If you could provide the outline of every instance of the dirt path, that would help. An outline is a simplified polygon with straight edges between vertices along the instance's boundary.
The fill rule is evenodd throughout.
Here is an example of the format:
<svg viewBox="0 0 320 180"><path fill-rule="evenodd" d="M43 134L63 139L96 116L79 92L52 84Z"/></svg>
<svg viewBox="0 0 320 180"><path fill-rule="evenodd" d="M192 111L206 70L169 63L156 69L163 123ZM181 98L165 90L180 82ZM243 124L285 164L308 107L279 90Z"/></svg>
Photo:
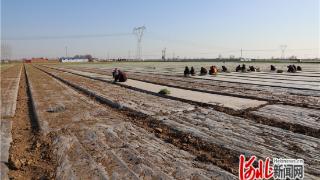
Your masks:
<svg viewBox="0 0 320 180"><path fill-rule="evenodd" d="M8 68L5 72L1 72L1 117L4 118L9 118L14 116L16 107L16 102L18 91L19 84L21 73L22 66L20 65L15 65Z"/></svg>
<svg viewBox="0 0 320 180"><path fill-rule="evenodd" d="M48 179L54 178L55 160L51 156L49 145L51 144L50 139L43 136L38 132L38 128L34 120L30 98L28 94L26 77L23 68L23 72L21 75L21 81L18 93L16 114L12 119L12 137L13 141L10 148L10 156L8 165L10 169L9 174L9 179L39 179L43 178Z"/></svg>

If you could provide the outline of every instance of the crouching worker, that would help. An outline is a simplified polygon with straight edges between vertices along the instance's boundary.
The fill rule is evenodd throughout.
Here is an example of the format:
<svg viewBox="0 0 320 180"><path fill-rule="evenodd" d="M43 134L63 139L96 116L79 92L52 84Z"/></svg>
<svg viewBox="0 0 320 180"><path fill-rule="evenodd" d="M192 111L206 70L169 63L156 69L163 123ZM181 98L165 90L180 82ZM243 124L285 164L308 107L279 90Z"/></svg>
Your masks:
<svg viewBox="0 0 320 180"><path fill-rule="evenodd" d="M286 67L288 68L287 72L294 73L297 71L295 65L290 65Z"/></svg>
<svg viewBox="0 0 320 180"><path fill-rule="evenodd" d="M270 67L271 71L276 71L276 67L273 65L271 65L271 69Z"/></svg>
<svg viewBox="0 0 320 180"><path fill-rule="evenodd" d="M192 65L190 72L191 75L194 76L195 76L196 73L193 66Z"/></svg>
<svg viewBox="0 0 320 180"><path fill-rule="evenodd" d="M297 71L302 71L302 70L301 66L297 66Z"/></svg>
<svg viewBox="0 0 320 180"><path fill-rule="evenodd" d="M246 72L246 65L244 63L241 68L241 72Z"/></svg>
<svg viewBox="0 0 320 180"><path fill-rule="evenodd" d="M127 76L126 73L123 72L116 68L115 68L113 72L112 73L114 79L114 83L118 82L117 81L121 82L125 82L127 80Z"/></svg>
<svg viewBox="0 0 320 180"><path fill-rule="evenodd" d="M253 66L249 66L249 71L254 72L256 71L256 68Z"/></svg>
<svg viewBox="0 0 320 180"><path fill-rule="evenodd" d="M188 67L189 66L186 66L184 71L184 75L185 77L189 77L190 75L190 71Z"/></svg>
<svg viewBox="0 0 320 180"><path fill-rule="evenodd" d="M241 66L239 64L236 68L236 72L242 71L241 70Z"/></svg>
<svg viewBox="0 0 320 180"><path fill-rule="evenodd" d="M222 70L223 72L227 72L228 71L226 67L227 66L222 66Z"/></svg>
<svg viewBox="0 0 320 180"><path fill-rule="evenodd" d="M210 75L216 75L218 71L217 67L215 66L211 66L209 72Z"/></svg>
<svg viewBox="0 0 320 180"><path fill-rule="evenodd" d="M200 75L203 76L203 75L207 75L207 69L203 67L201 67L200 71Z"/></svg>

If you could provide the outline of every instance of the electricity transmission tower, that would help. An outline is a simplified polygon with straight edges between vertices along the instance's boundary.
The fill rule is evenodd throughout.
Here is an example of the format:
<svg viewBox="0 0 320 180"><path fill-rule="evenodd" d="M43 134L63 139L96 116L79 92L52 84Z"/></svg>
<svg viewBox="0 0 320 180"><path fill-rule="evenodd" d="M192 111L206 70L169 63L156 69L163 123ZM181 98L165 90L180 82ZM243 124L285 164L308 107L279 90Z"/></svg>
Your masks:
<svg viewBox="0 0 320 180"><path fill-rule="evenodd" d="M162 51L162 60L165 61L166 59L166 49L165 47Z"/></svg>
<svg viewBox="0 0 320 180"><path fill-rule="evenodd" d="M287 45L280 45L281 53L281 59L284 59L285 57L285 51L287 47Z"/></svg>
<svg viewBox="0 0 320 180"><path fill-rule="evenodd" d="M141 60L142 52L142 48L141 44L142 38L144 31L147 28L144 26L140 26L142 27L136 27L133 29L133 33L137 36L137 47L136 58L137 60Z"/></svg>

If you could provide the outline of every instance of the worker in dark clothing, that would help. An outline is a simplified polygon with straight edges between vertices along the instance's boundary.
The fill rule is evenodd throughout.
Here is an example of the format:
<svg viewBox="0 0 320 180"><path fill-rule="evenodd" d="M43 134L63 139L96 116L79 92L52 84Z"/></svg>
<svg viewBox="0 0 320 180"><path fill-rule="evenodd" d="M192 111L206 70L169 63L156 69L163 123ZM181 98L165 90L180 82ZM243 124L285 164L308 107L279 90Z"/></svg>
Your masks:
<svg viewBox="0 0 320 180"><path fill-rule="evenodd" d="M295 73L297 71L297 67L293 64L292 66L294 70Z"/></svg>
<svg viewBox="0 0 320 180"><path fill-rule="evenodd" d="M241 66L239 64L236 68L236 72L242 71L241 70Z"/></svg>
<svg viewBox="0 0 320 180"><path fill-rule="evenodd" d="M200 75L207 75L207 73L208 73L206 68L202 67L201 67L200 71Z"/></svg>
<svg viewBox="0 0 320 180"><path fill-rule="evenodd" d="M241 68L242 73L243 72L246 72L246 65L244 63Z"/></svg>
<svg viewBox="0 0 320 180"><path fill-rule="evenodd" d="M276 67L272 65L271 64L271 69L270 67L271 71L276 71Z"/></svg>
<svg viewBox="0 0 320 180"><path fill-rule="evenodd" d="M297 66L297 71L302 71L302 70L301 66Z"/></svg>
<svg viewBox="0 0 320 180"><path fill-rule="evenodd" d="M287 66L288 68L287 72L294 73L296 72L296 67L294 65L291 65Z"/></svg>
<svg viewBox="0 0 320 180"><path fill-rule="evenodd" d="M252 72L255 72L256 70L257 69L253 66L249 66L249 70Z"/></svg>
<svg viewBox="0 0 320 180"><path fill-rule="evenodd" d="M226 67L224 66L222 66L222 70L223 72L227 72L228 71Z"/></svg>
<svg viewBox="0 0 320 180"><path fill-rule="evenodd" d="M115 76L118 76L119 72L120 71L116 68L115 68L112 73L113 78L115 78Z"/></svg>
<svg viewBox="0 0 320 180"><path fill-rule="evenodd" d="M184 76L186 77L190 76L190 71L188 67L189 66L186 66L184 72Z"/></svg>
<svg viewBox="0 0 320 180"><path fill-rule="evenodd" d="M190 72L191 75L194 76L195 76L196 73L193 66L192 65Z"/></svg>
<svg viewBox="0 0 320 180"><path fill-rule="evenodd" d="M127 80L127 76L126 73L123 72L116 68L115 68L113 72L112 73L114 79L114 83L118 82L117 81L121 82L125 82Z"/></svg>

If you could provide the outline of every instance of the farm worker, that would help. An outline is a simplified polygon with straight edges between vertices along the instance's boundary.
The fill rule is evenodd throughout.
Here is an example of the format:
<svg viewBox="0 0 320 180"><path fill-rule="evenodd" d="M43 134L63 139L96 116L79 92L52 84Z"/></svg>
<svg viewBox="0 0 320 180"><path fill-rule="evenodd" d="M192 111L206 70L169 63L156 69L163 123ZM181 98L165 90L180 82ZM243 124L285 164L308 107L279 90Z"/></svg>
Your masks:
<svg viewBox="0 0 320 180"><path fill-rule="evenodd" d="M114 83L118 81L120 82L124 82L127 80L127 76L126 73L125 73L121 71L116 68L115 69L115 70L113 71Z"/></svg>
<svg viewBox="0 0 320 180"><path fill-rule="evenodd" d="M206 75L207 73L207 69L203 67L201 67L200 71L200 75Z"/></svg>
<svg viewBox="0 0 320 180"><path fill-rule="evenodd" d="M211 75L217 74L217 70L218 71L216 67L217 66L211 66L209 72L210 76Z"/></svg>
<svg viewBox="0 0 320 180"><path fill-rule="evenodd" d="M293 66L295 73L297 70L297 69L295 65L293 63L292 67Z"/></svg>
<svg viewBox="0 0 320 180"><path fill-rule="evenodd" d="M294 73L296 72L296 69L294 65L291 65L287 66L288 68L287 72Z"/></svg>
<svg viewBox="0 0 320 180"><path fill-rule="evenodd" d="M246 65L244 63L241 68L242 73L243 72L246 72Z"/></svg>
<svg viewBox="0 0 320 180"><path fill-rule="evenodd" d="M302 70L301 66L297 66L297 71L302 71Z"/></svg>
<svg viewBox="0 0 320 180"><path fill-rule="evenodd" d="M186 66L184 72L184 76L186 77L190 76L190 71L188 67L189 66Z"/></svg>
<svg viewBox="0 0 320 180"><path fill-rule="evenodd" d="M193 66L192 65L190 72L191 75L194 76L195 76L195 72L196 73Z"/></svg>
<svg viewBox="0 0 320 180"><path fill-rule="evenodd" d="M276 67L272 65L271 66L271 71L276 71Z"/></svg>
<svg viewBox="0 0 320 180"><path fill-rule="evenodd" d="M115 68L112 73L113 78L116 78L114 77L118 76L119 72L120 71L116 68Z"/></svg>
<svg viewBox="0 0 320 180"><path fill-rule="evenodd" d="M223 72L227 72L227 68L224 66L222 66L222 70Z"/></svg>
<svg viewBox="0 0 320 180"><path fill-rule="evenodd" d="M242 71L241 70L241 66L239 64L236 68L236 72Z"/></svg>
<svg viewBox="0 0 320 180"><path fill-rule="evenodd" d="M212 75L213 73L213 66L210 66L209 71L209 75Z"/></svg>
<svg viewBox="0 0 320 180"><path fill-rule="evenodd" d="M249 70L254 72L255 70L256 72L256 68L253 66L249 66Z"/></svg>

